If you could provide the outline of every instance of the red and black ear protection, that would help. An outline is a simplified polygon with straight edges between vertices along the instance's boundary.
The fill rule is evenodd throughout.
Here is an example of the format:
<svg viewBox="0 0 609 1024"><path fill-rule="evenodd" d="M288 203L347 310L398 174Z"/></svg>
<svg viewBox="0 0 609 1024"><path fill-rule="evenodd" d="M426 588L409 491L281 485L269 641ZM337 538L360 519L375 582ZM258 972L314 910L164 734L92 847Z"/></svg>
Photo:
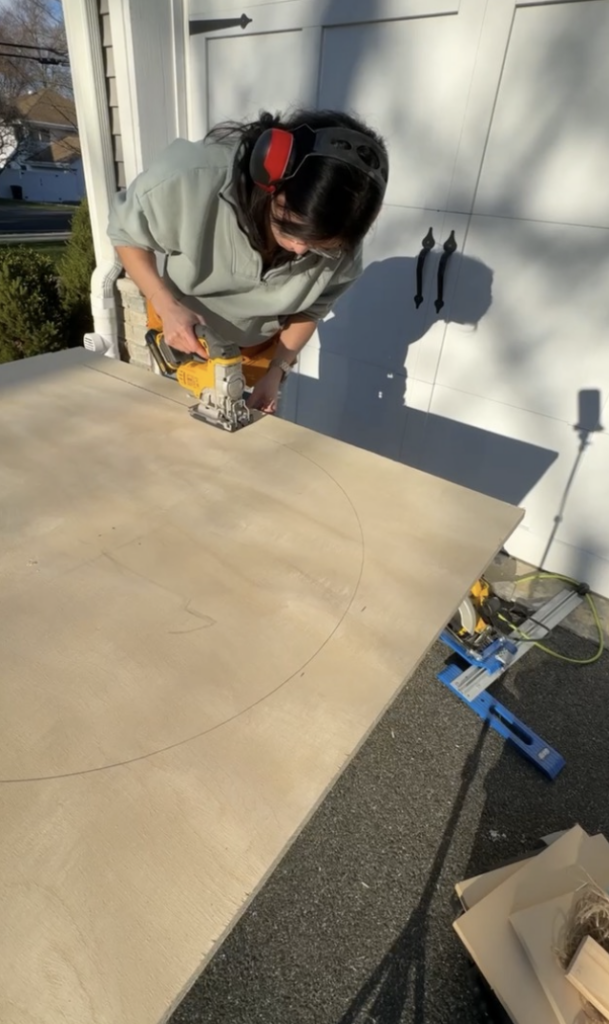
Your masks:
<svg viewBox="0 0 609 1024"><path fill-rule="evenodd" d="M251 176L256 185L271 194L275 192L278 184L294 176L308 157L316 155L333 158L355 167L373 179L384 194L388 179L388 161L385 151L367 135L346 128L326 128L314 130L307 125L301 125L292 132L277 128L266 129L260 136L252 149L249 167Z"/></svg>
<svg viewBox="0 0 609 1024"><path fill-rule="evenodd" d="M294 137L292 133L279 128L272 128L264 131L255 143L250 159L250 173L252 178L257 185L269 193L275 192L277 183L286 177L294 149Z"/></svg>

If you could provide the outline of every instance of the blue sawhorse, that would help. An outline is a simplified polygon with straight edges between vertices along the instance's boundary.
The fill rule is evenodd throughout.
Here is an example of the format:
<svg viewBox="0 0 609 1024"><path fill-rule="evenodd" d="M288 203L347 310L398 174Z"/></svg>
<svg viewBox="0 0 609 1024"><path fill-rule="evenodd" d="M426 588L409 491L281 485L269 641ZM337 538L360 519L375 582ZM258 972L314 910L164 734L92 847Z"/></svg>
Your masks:
<svg viewBox="0 0 609 1024"><path fill-rule="evenodd" d="M522 651L520 644L507 638L499 638L489 645L482 655L476 656L450 632L444 630L439 639L452 649L456 655L438 675L439 680L498 733L518 748L521 753L551 779L555 779L566 763L561 755L487 692L486 687L503 673ZM478 683L472 687L471 680L474 676ZM485 675L489 677L481 683L480 678ZM468 676L470 680L469 685L463 685Z"/></svg>

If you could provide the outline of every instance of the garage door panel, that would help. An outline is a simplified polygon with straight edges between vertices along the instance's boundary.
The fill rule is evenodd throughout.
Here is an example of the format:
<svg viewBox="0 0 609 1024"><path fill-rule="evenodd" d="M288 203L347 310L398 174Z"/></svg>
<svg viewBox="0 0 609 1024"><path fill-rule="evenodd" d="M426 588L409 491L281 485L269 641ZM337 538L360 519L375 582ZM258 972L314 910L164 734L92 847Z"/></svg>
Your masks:
<svg viewBox="0 0 609 1024"><path fill-rule="evenodd" d="M274 0L247 0L239 7L227 6L224 0L192 0L189 4L189 20L193 22L218 21L225 22L236 21L233 27L222 25L221 31L237 35L244 31L257 32L278 31L298 25L302 28L336 24L341 25L370 23L376 21L425 17L434 17L440 14L458 14L463 0ZM244 29L240 23L243 13L252 20ZM213 31L213 24L208 30Z"/></svg>
<svg viewBox="0 0 609 1024"><path fill-rule="evenodd" d="M467 29L472 27L469 19L448 18L418 19L324 29L320 75L319 105L323 107L354 110L376 127L387 140L391 158L391 171L386 203L411 207L444 209L447 205L474 58L472 40Z"/></svg>
<svg viewBox="0 0 609 1024"><path fill-rule="evenodd" d="M474 212L609 227L609 120L606 115L609 92L609 64L606 45L609 38L609 3L595 0L517 7L479 185Z"/></svg>
<svg viewBox="0 0 609 1024"><path fill-rule="evenodd" d="M605 342L609 310L609 292L604 286L604 264L609 247L609 230L473 217L465 251L489 267L493 275L491 305L475 331L453 324L448 327L437 375L437 383L543 415L570 421L578 391L592 387L600 387L604 401L609 389L609 347Z"/></svg>
<svg viewBox="0 0 609 1024"><path fill-rule="evenodd" d="M434 212L385 207L367 240L364 251L366 269L356 285L335 305L333 318L320 325L319 333L324 350L393 372L404 373L411 346L422 342L429 326L434 294L434 283L429 256L424 266L423 289L424 302L417 310L415 306L417 260L422 241L434 219Z"/></svg>
<svg viewBox="0 0 609 1024"><path fill-rule="evenodd" d="M462 394L450 388L435 386L429 412L461 424L478 426L483 422L487 429L523 445L518 460L510 456L500 468L506 474L522 474L522 481L528 489L523 495L521 502L527 513L510 542L510 550L516 551L519 557L537 566L542 560L554 570L565 572L579 579L584 578L598 593L609 594L609 543L603 517L598 512L609 507L609 436L595 432L588 437L589 444L580 455L580 439L576 427L578 417L577 396L573 398L570 421L565 422L496 403L480 397L471 397L464 403ZM584 573L581 560L586 550L591 555ZM561 520L556 528L556 517L560 512Z"/></svg>
<svg viewBox="0 0 609 1024"><path fill-rule="evenodd" d="M198 139L219 119L253 117L263 107L277 112L304 105L353 111L377 129L388 142L391 166L386 203L413 208L445 208L451 196L451 209L469 212L478 168L459 159L458 181L455 172L485 4L482 0L419 2L415 0L381 0L377 2L286 0L222 13L206 0L202 10L191 7L190 19L197 18L197 31L189 41L189 134ZM238 27L242 12L252 19L245 29Z"/></svg>
<svg viewBox="0 0 609 1024"><path fill-rule="evenodd" d="M365 243L365 270L357 284L336 304L333 318L320 325L319 333L323 350L347 357L352 357L390 372L401 373L432 383L435 378L444 335L446 318L455 317L476 321L485 311L490 295L490 275L477 261L464 258L460 251L465 237L467 218L463 216L445 215L433 210L415 210L386 206ZM436 313L435 304L438 293L438 272L443 243L454 230L459 250L448 263L445 271L444 308ZM423 240L431 228L436 244L423 263L422 282L423 301L417 309L415 302L417 291L417 267ZM458 275L461 288L454 289Z"/></svg>
<svg viewBox="0 0 609 1024"><path fill-rule="evenodd" d="M208 84L208 124L212 126L227 119L242 120L256 118L262 108L274 113L278 109L298 104L306 88L307 72L307 52L303 52L302 31L287 31L258 36L243 36L235 38L210 38L207 42L206 77ZM259 74L261 65L265 67L264 75Z"/></svg>
<svg viewBox="0 0 609 1024"><path fill-rule="evenodd" d="M400 461L463 486L519 506L556 460L557 454L548 444L548 438L536 441L524 431L520 434L506 421L499 423L496 416L494 427L489 417L481 419L478 414L484 411L484 403L474 399L471 416L469 407L464 409L461 395L448 389L440 389L420 384L414 390L409 378L407 389L408 416L400 457ZM417 401L424 386L431 390L431 397L425 409Z"/></svg>
<svg viewBox="0 0 609 1024"><path fill-rule="evenodd" d="M405 403L406 379L404 374L390 373L378 366L324 350L322 338L317 379L302 374L298 376L296 394L283 414L302 426L393 459L398 458L405 427L406 415Z"/></svg>

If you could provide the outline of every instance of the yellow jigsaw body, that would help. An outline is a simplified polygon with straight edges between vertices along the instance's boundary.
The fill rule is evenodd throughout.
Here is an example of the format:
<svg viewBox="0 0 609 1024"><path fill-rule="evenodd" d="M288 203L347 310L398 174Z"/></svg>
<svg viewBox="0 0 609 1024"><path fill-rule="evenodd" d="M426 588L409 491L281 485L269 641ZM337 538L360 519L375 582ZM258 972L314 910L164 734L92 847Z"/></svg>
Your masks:
<svg viewBox="0 0 609 1024"><path fill-rule="evenodd" d="M185 355L182 360L167 344L161 331L150 329L146 335L146 341L162 374L170 377L197 399L197 403L189 409L191 414L197 418L226 430L234 431L250 422L250 415L244 396L246 384L244 375L242 354L238 346L216 339L206 327L196 326L195 331L207 358L196 359Z"/></svg>
<svg viewBox="0 0 609 1024"><path fill-rule="evenodd" d="M216 365L228 367L241 365L241 358L235 357L231 359L210 358L206 361L193 360L187 363L180 364L175 372L176 380L183 388L191 393L194 397L199 398L204 391L215 386L216 372Z"/></svg>

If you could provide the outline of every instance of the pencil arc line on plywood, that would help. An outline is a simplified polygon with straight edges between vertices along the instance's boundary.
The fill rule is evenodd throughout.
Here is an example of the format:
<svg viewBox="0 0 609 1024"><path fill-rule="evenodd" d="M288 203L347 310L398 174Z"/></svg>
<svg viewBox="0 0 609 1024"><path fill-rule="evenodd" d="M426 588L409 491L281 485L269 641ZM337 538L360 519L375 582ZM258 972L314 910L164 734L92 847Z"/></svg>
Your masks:
<svg viewBox="0 0 609 1024"><path fill-rule="evenodd" d="M288 444L277 442L270 438L265 439L280 448L286 449L308 462L327 478L343 495L352 513L357 535L359 550L359 563L354 583L344 608L326 637L310 656L301 663L286 677L278 684L228 717L186 737L131 757L71 771L33 774L25 776L0 777L0 785L13 785L64 780L119 769L163 755L173 750L183 747L217 731L224 726L228 725L265 702L305 671L331 641L350 612L358 593L365 565L365 541L361 519L351 498L343 486L333 477L331 473L312 458Z"/></svg>

